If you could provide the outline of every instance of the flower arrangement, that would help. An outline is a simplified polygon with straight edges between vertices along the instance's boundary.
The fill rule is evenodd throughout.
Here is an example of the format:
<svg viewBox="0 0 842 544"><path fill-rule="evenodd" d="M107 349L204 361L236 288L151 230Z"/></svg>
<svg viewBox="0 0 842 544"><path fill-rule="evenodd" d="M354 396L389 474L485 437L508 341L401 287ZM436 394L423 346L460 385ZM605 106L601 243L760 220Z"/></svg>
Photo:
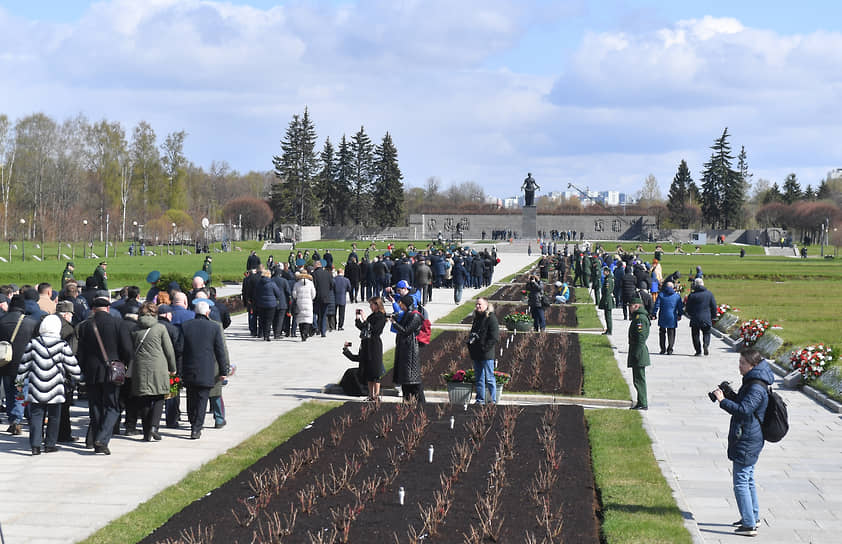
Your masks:
<svg viewBox="0 0 842 544"><path fill-rule="evenodd" d="M820 343L815 345L810 345L798 351L791 352L790 363L792 368L799 371L805 379L809 379L819 377L824 371L826 367L833 359L832 349L830 347Z"/></svg>
<svg viewBox="0 0 842 544"><path fill-rule="evenodd" d="M715 315L713 318L713 323L716 323L726 312L730 311L739 312L740 309L734 308L727 304L721 304L717 307Z"/></svg>
<svg viewBox="0 0 842 544"><path fill-rule="evenodd" d="M476 383L476 375L474 369L463 370L465 369L460 369L454 372L441 374L445 382L454 383ZM495 380L498 385L505 385L509 383L511 379L511 375L507 373L495 370L494 372Z"/></svg>
<svg viewBox="0 0 842 544"><path fill-rule="evenodd" d="M178 396L182 383L180 377L176 376L170 376L169 381L170 385L169 392L169 397L174 398Z"/></svg>
<svg viewBox="0 0 842 544"><path fill-rule="evenodd" d="M740 338L742 338L745 346L750 346L755 344L760 337L762 337L770 325L768 321L760 319L752 319L741 324L740 329Z"/></svg>
<svg viewBox="0 0 842 544"><path fill-rule="evenodd" d="M518 322L532 322L533 318L528 314L524 312L513 312L508 314L504 318L504 322L507 324L511 324L513 325Z"/></svg>

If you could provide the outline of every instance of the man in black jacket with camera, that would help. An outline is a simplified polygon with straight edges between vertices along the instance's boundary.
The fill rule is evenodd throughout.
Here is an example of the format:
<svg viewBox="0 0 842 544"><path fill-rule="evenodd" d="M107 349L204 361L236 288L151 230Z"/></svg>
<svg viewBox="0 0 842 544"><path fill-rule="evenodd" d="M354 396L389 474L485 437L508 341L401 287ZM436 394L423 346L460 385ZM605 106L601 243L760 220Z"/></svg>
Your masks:
<svg viewBox="0 0 842 544"><path fill-rule="evenodd" d="M499 337L499 324L492 307L486 298L477 298L471 331L468 340L468 350L474 366L476 381L476 404L494 403L496 397L496 379L494 375L494 366L495 352ZM490 396L489 400L485 398L486 389Z"/></svg>

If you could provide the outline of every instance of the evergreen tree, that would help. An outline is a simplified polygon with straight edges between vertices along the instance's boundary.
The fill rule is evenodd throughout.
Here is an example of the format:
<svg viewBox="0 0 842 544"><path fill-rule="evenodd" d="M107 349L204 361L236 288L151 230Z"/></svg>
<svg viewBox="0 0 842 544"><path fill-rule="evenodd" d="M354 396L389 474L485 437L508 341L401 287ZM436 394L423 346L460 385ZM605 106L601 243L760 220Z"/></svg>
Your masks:
<svg viewBox="0 0 842 544"><path fill-rule="evenodd" d="M821 184L816 192L816 200L822 200L827 199L831 197L831 191L829 186L826 180L822 180Z"/></svg>
<svg viewBox="0 0 842 544"><path fill-rule="evenodd" d="M337 168L335 184L335 190L338 196L340 204L338 208L337 224L346 224L351 216L351 211L348 205L350 201L351 192L350 188L353 175L352 164L352 154L350 145L346 137L343 133L338 149Z"/></svg>
<svg viewBox="0 0 842 544"><path fill-rule="evenodd" d="M325 141L320 157L321 169L317 177L317 200L321 203L319 211L322 223L329 225L336 225L338 208L341 204L340 195L336 195L335 186L338 169L336 155L329 137Z"/></svg>
<svg viewBox="0 0 842 544"><path fill-rule="evenodd" d="M729 228L740 223L745 196L744 183L739 173L731 168L733 157L730 153L730 146L728 142L727 126L721 137L717 139L711 149L713 150L709 162L705 163L702 175L701 202L701 208L705 220L714 228Z"/></svg>
<svg viewBox="0 0 842 544"><path fill-rule="evenodd" d="M315 190L315 183L318 170L318 161L315 154L316 132L306 107L302 115L294 115L281 142L282 155L272 157L275 168L275 174L281 181L273 186L270 195L270 201L275 217L282 220L293 221L300 225L312 224L316 221Z"/></svg>
<svg viewBox="0 0 842 544"><path fill-rule="evenodd" d="M390 135L387 131L380 145L375 148L374 155L374 194L372 214L374 221L381 227L398 225L402 219L403 211L404 189L401 181L402 175L398 165L397 151Z"/></svg>
<svg viewBox="0 0 842 544"><path fill-rule="evenodd" d="M783 186L783 201L788 204L791 204L801 199L802 195L800 185L795 174L792 173L787 176Z"/></svg>
<svg viewBox="0 0 842 544"><path fill-rule="evenodd" d="M783 201L783 196L777 183L775 182L772 186L766 193L763 197L762 203L765 205L766 204Z"/></svg>
<svg viewBox="0 0 842 544"><path fill-rule="evenodd" d="M350 145L351 157L351 208L350 215L356 225L369 223L371 199L373 176L373 146L370 139L366 133L362 125L360 129L353 137Z"/></svg>
<svg viewBox="0 0 842 544"><path fill-rule="evenodd" d="M811 185L809 184L808 184L803 194L803 196L804 200L811 201L815 200L815 193Z"/></svg>
<svg viewBox="0 0 842 544"><path fill-rule="evenodd" d="M695 188L689 169L685 160L682 159L679 165L678 170L673 180L669 190L667 205L669 212L671 221L683 228L687 228L689 223L689 218L687 213L688 205L693 202L693 196L691 193L691 186Z"/></svg>

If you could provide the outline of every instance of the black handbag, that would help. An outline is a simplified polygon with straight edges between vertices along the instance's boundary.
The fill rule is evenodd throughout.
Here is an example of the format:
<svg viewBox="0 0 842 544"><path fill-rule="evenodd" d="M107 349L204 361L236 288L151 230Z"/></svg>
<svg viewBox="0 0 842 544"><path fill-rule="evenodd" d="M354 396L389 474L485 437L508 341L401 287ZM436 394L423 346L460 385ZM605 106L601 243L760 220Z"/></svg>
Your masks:
<svg viewBox="0 0 842 544"><path fill-rule="evenodd" d="M125 382L127 374L127 366L122 361L116 360L109 360L96 324L92 320L92 326L102 354L104 362L106 360L107 372L107 378L110 383L121 387Z"/></svg>

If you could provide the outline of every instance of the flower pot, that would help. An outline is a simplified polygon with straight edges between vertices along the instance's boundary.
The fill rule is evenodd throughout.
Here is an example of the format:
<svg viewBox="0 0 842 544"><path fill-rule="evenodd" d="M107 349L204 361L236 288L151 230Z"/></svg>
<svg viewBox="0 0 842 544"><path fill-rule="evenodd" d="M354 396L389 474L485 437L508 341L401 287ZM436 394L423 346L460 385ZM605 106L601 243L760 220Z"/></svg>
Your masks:
<svg viewBox="0 0 842 544"><path fill-rule="evenodd" d="M528 332L533 330L534 326L534 321L518 321L520 322L515 322L515 326L514 330L520 332Z"/></svg>
<svg viewBox="0 0 842 544"><path fill-rule="evenodd" d="M462 405L470 402L473 391L473 383L455 382L447 382L447 387L449 398L449 402L454 405Z"/></svg>

